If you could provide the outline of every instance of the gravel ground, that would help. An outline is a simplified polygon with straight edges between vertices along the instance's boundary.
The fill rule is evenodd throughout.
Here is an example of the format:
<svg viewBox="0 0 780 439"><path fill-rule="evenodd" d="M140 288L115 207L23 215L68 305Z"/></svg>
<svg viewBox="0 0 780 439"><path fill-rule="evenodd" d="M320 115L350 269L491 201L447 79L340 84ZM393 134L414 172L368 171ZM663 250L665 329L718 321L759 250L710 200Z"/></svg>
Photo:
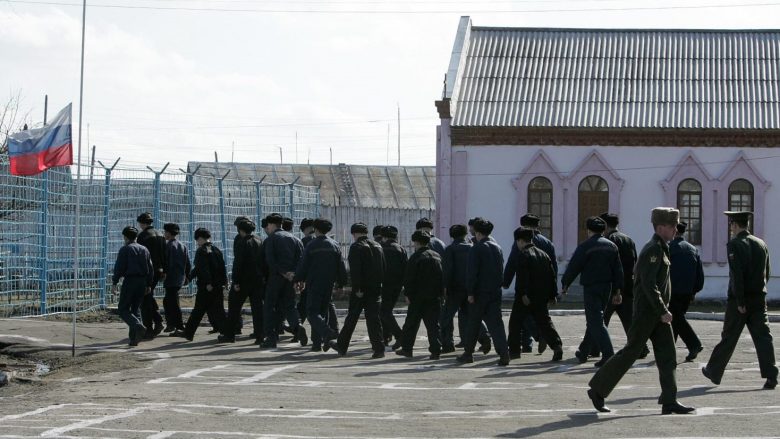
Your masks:
<svg viewBox="0 0 780 439"><path fill-rule="evenodd" d="M585 326L583 315L554 316L553 320L564 338L565 354L563 362L549 363L552 353L527 354L506 368L496 367L496 354L477 355L474 365L457 366L451 353L434 362L427 359L427 341L420 336L412 361L389 354L383 359L371 360L364 325L361 320L348 356L340 358L334 353L313 353L297 345L282 342L275 351L260 351L246 336L234 344L219 344L201 327L193 343L164 336L131 349L126 346L126 328L120 322L87 323L79 325L79 356L68 363L70 327L67 322L28 320L0 320L0 344L16 350L2 354L19 361L49 361L54 367L35 384L14 382L0 390L0 438L52 437L61 438L328 438L533 437L777 437L780 431L778 391L762 391L755 351L745 331L721 386L714 386L701 376L699 362L678 364L679 401L699 408L694 416L662 416L656 400L659 393L657 373L651 356L636 363L607 401L614 413L596 415L586 395L587 382L595 370L592 361L581 365L573 361L573 353ZM698 361L705 362L719 337L722 322L698 320L692 322L706 346ZM616 347L624 344L626 339L617 325L610 330ZM677 355L681 362L687 352L680 344ZM771 324L776 333L780 325Z"/></svg>

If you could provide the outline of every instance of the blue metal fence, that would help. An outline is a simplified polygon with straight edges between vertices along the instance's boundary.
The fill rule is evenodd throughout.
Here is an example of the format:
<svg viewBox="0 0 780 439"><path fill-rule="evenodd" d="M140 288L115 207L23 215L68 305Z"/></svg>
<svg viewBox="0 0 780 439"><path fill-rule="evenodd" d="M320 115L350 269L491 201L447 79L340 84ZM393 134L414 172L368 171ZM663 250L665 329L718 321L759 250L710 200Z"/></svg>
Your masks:
<svg viewBox="0 0 780 439"><path fill-rule="evenodd" d="M212 232L212 240L223 249L229 269L233 259L232 248L233 220L238 214L253 217L258 223L263 215L274 212L293 216L296 226L302 218L318 216L319 188L290 184L270 184L260 181L232 180L229 175L203 175L196 170L190 173L102 166L82 169L81 188L81 208L79 282L74 294L73 252L75 243L76 184L75 171L69 167L55 168L33 177L10 176L7 165L0 164L0 316L30 316L52 314L60 312L81 311L114 304L118 298L110 292L110 279L116 254L122 244L121 229L134 224L138 213L148 211L153 213L157 228L168 222L178 222L182 231L181 239L193 256L195 244L192 238L195 227L208 227ZM156 296L165 294L159 286Z"/></svg>

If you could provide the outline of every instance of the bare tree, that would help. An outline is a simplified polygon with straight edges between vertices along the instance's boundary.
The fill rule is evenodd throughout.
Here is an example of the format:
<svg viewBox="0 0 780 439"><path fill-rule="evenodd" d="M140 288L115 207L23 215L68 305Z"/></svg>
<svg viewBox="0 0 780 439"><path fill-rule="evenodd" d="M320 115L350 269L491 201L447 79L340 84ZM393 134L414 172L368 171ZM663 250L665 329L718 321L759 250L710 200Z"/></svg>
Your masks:
<svg viewBox="0 0 780 439"><path fill-rule="evenodd" d="M29 125L30 119L30 110L22 111L22 92L19 90L11 93L9 97L4 103L0 103L0 155L4 160L7 155L7 139L9 135L17 132L23 129L25 125Z"/></svg>

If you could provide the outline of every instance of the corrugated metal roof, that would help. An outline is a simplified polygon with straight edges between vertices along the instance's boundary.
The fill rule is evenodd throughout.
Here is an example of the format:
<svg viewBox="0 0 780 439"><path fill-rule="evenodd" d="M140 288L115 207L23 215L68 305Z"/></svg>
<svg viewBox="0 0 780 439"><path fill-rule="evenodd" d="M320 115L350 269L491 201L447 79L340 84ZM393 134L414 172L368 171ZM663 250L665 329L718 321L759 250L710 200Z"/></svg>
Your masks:
<svg viewBox="0 0 780 439"><path fill-rule="evenodd" d="M230 169L229 179L236 180L262 181L266 183L291 183L298 178L297 184L312 186L321 185L320 193L321 204L328 206L346 206L421 209L435 209L434 189L435 185L435 167L409 166L390 166L330 165L236 163L188 162L188 171L192 172L199 166L197 175L222 176ZM213 178L206 181L213 183Z"/></svg>
<svg viewBox="0 0 780 439"><path fill-rule="evenodd" d="M466 57L450 65L459 65L452 92L453 126L637 128L780 129L780 31L620 30L544 29L470 27L467 32L459 31L459 38L465 39L461 52L453 52L453 59Z"/></svg>

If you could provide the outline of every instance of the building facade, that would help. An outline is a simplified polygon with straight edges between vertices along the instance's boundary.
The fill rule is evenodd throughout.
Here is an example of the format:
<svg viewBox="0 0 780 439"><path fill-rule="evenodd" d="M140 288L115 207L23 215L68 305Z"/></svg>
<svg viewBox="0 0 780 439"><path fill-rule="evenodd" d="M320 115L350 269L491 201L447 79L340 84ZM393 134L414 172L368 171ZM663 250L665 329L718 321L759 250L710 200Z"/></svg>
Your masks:
<svg viewBox="0 0 780 439"><path fill-rule="evenodd" d="M532 212L542 217L542 231L554 241L563 264L586 235L584 218L607 211L620 214L621 228L641 246L651 237L650 209L661 205L678 207L689 228L686 238L700 249L707 277L701 298L725 298L728 279L726 248L728 228L724 210L750 210L756 213L750 229L773 249L780 249L780 232L773 220L780 217L780 195L772 188L780 161L780 31L621 30L497 28L473 26L467 16L459 24L442 99L436 102L441 122L437 129L437 190L439 235L445 234L446 227L477 215L489 218L496 225L495 237L506 250L512 243L512 233L523 213ZM780 283L770 282L770 298L780 300Z"/></svg>

